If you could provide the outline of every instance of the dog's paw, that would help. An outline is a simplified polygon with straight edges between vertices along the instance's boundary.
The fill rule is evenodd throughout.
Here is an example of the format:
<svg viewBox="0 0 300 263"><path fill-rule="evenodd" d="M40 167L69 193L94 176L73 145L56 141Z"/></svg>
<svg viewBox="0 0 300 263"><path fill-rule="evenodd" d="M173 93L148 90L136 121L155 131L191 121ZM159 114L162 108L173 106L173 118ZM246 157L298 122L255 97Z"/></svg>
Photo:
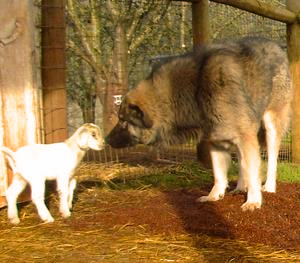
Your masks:
<svg viewBox="0 0 300 263"><path fill-rule="evenodd" d="M211 195L199 197L196 201L199 202L204 202L217 201L224 198L224 194L218 194L220 195L212 196Z"/></svg>
<svg viewBox="0 0 300 263"><path fill-rule="evenodd" d="M242 211L254 211L255 209L259 209L261 207L261 203L257 202L253 203L249 202L245 202L241 207Z"/></svg>
<svg viewBox="0 0 300 263"><path fill-rule="evenodd" d="M276 186L273 184L267 184L267 183L262 187L262 191L271 193L275 193L276 191Z"/></svg>

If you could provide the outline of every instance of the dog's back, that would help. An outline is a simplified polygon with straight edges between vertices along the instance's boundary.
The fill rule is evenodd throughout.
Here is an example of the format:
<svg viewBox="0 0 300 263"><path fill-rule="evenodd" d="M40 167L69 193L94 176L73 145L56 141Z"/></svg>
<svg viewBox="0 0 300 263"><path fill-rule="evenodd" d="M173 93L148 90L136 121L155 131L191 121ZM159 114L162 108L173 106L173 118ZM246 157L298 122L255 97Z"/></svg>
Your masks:
<svg viewBox="0 0 300 263"><path fill-rule="evenodd" d="M221 122L222 132L224 134L223 128L233 129L237 124L244 126L255 123L260 126L265 112L271 110L275 112L281 111L282 106L289 108L292 97L292 87L289 74L288 62L286 53L275 43L266 39L249 37L236 42L221 44L204 45L194 52L180 57L175 57L156 67L148 78L154 80L152 89L158 89L162 96L171 97L176 104L171 105L176 113L174 121L184 128L186 126L195 128L200 127L207 137ZM193 129L185 129L187 133Z"/></svg>

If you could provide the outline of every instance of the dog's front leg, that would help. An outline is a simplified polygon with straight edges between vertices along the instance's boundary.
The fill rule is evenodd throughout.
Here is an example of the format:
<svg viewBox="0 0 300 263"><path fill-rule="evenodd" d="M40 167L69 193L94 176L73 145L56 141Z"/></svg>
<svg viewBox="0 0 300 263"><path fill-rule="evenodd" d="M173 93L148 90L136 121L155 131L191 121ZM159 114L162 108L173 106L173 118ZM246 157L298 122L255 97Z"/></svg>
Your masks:
<svg viewBox="0 0 300 263"><path fill-rule="evenodd" d="M208 196L203 196L197 199L197 201L201 202L212 201L216 201L223 198L225 194L226 189L228 185L227 178L227 173L230 163L231 157L229 152L218 149L212 147L210 151L212 161L214 178L214 185Z"/></svg>
<svg viewBox="0 0 300 263"><path fill-rule="evenodd" d="M242 210L248 210L253 211L253 210L261 207L262 200L261 187L261 181L259 175L260 159L258 143L255 136L251 139L243 141L243 145L238 146L238 151L239 149L241 175L245 181L245 185L247 186L247 200L242 206Z"/></svg>

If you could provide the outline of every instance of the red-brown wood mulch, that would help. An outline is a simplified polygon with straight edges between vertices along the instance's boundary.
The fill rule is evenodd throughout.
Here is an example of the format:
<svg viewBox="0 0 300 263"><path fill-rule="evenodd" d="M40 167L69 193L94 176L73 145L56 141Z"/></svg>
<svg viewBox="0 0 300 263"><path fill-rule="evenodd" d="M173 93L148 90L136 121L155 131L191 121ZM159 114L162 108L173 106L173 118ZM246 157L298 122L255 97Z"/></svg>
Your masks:
<svg viewBox="0 0 300 263"><path fill-rule="evenodd" d="M82 218L76 219L76 202L74 209L74 218L70 223L73 228L80 229L84 229L101 225L101 227L112 227L125 224L140 225L146 228L149 232L160 234L164 233L167 235L186 233L193 235L203 234L214 237L247 241L251 243L267 245L278 248L295 250L300 249L300 184L278 183L277 194L263 193L264 202L262 208L251 212L249 211L243 212L240 207L245 200L245 195L241 194L236 195L228 193L223 200L215 202L201 203L196 202L197 197L208 194L209 188L188 190L183 189L179 190L157 191L152 190L138 191L115 191L114 198L107 197L104 191L102 196L90 201L95 207L93 214L88 213L84 221Z"/></svg>

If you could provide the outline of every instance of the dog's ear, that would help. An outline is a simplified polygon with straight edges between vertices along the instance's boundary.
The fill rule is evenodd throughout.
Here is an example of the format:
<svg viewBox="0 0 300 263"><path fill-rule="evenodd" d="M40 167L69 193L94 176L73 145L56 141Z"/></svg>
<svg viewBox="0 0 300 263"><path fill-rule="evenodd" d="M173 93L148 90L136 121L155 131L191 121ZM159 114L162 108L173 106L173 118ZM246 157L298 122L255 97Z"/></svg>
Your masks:
<svg viewBox="0 0 300 263"><path fill-rule="evenodd" d="M138 105L129 103L130 104L122 105L123 107L120 108L119 117L119 118L129 122L141 128L150 128L153 126L153 122L147 113L147 112L142 110Z"/></svg>

